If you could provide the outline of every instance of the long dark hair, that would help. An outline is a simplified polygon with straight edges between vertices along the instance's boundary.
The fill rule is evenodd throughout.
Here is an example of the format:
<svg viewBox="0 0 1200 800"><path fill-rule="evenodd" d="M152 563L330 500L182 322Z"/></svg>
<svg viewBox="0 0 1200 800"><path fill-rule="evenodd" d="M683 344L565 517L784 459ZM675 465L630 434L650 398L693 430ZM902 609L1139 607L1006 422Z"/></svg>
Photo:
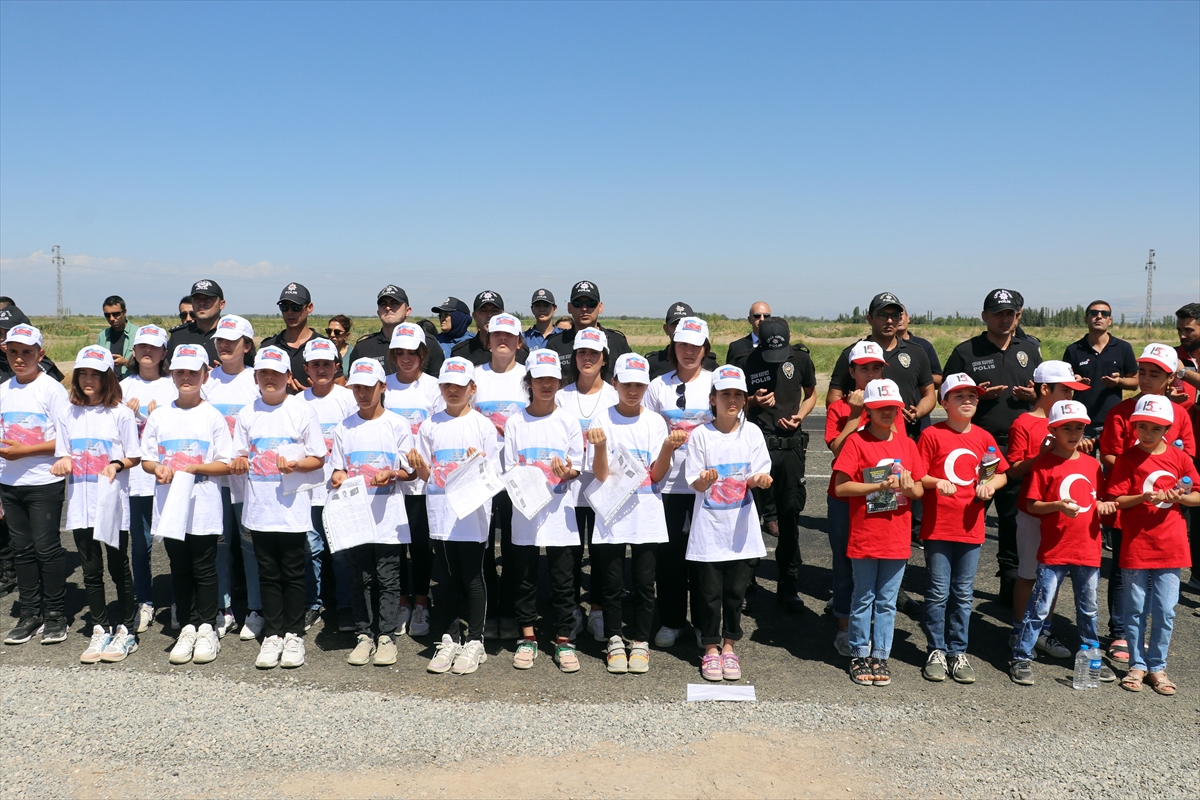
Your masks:
<svg viewBox="0 0 1200 800"><path fill-rule="evenodd" d="M605 383L611 383L613 375L609 350L606 348L601 351L602 359L602 364L600 373L597 379ZM576 383L578 379L579 373L577 362L577 357L580 347L572 351L571 361L568 370L563 379L563 384L568 385Z"/></svg>
<svg viewBox="0 0 1200 800"><path fill-rule="evenodd" d="M107 408L113 408L121 403L123 395L118 378L113 370L106 370L102 371L94 370L101 374L100 405ZM81 370L77 369L72 371L71 386L68 398L73 405L84 406L88 405L88 399L80 387L78 379Z"/></svg>
<svg viewBox="0 0 1200 800"><path fill-rule="evenodd" d="M427 343L423 342L418 345L417 352L420 363L420 371L424 371L429 359L429 351ZM399 369L397 358L394 354L395 350L389 350L389 358L393 366L397 367L397 374Z"/></svg>
<svg viewBox="0 0 1200 800"><path fill-rule="evenodd" d="M675 351L676 342L672 341L668 346L667 351L667 358L673 368L677 371L679 366ZM703 361L707 358L711 351L711 342L707 338L704 345L704 354L701 360L701 369L703 369Z"/></svg>

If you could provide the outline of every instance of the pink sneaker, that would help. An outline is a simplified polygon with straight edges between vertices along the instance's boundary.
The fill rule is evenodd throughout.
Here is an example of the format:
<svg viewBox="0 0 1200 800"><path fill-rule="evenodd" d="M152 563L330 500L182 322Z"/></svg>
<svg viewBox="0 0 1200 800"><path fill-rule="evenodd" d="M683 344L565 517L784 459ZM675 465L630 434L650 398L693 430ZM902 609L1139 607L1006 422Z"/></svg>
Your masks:
<svg viewBox="0 0 1200 800"><path fill-rule="evenodd" d="M721 663L723 676L724 680L736 681L741 679L742 675L739 660L737 655L733 653L730 653L721 655Z"/></svg>
<svg viewBox="0 0 1200 800"><path fill-rule="evenodd" d="M721 664L721 657L717 654L703 655L701 666L701 673L703 678L710 681L722 681L724 676Z"/></svg>

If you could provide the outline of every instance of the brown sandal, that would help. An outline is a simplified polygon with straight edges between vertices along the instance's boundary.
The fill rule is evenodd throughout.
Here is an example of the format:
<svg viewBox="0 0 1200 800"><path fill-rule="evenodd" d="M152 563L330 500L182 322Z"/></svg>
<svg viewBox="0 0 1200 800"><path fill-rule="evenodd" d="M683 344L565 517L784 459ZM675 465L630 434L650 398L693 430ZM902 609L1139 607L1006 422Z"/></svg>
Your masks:
<svg viewBox="0 0 1200 800"><path fill-rule="evenodd" d="M1156 693L1166 696L1174 696L1178 687L1170 680L1164 671L1154 673L1150 673L1145 676L1145 681Z"/></svg>
<svg viewBox="0 0 1200 800"><path fill-rule="evenodd" d="M1122 679L1120 684L1122 688L1132 692L1141 692L1146 672L1140 669L1130 669Z"/></svg>

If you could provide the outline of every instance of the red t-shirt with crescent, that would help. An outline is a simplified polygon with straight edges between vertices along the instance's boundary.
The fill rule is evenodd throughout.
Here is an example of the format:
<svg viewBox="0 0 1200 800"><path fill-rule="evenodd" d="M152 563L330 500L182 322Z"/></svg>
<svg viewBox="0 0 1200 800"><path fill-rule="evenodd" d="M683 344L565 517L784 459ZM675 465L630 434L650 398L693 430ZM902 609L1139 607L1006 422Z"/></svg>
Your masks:
<svg viewBox="0 0 1200 800"><path fill-rule="evenodd" d="M1183 507L1172 502L1165 509L1145 502L1121 511L1122 540L1119 566L1124 569L1169 569L1192 566ZM1173 489L1183 476L1191 477L1193 487L1200 486L1200 478L1191 459L1176 447L1168 446L1163 454L1152 455L1136 445L1118 456L1107 485L1107 494L1110 498Z"/></svg>
<svg viewBox="0 0 1200 800"><path fill-rule="evenodd" d="M1009 466L992 435L977 425L973 425L964 433L955 432L945 421L923 430L918 446L918 451L927 467L929 477L949 480L957 486L955 495L945 496L935 489L926 488L922 503L921 539L983 544L985 536L985 503L977 502L975 497L976 483L990 446L998 458L997 475L1006 472Z"/></svg>
<svg viewBox="0 0 1200 800"><path fill-rule="evenodd" d="M1037 501L1050 502L1071 498L1079 505L1080 513L1072 519L1060 511L1040 516L1041 542L1038 552L1038 563L1050 565L1066 565L1101 566L1101 537L1100 520L1095 507L1097 499L1105 496L1100 464L1096 459L1077 452L1071 458L1065 459L1050 451L1040 456L1027 476L1024 497L1027 502Z"/></svg>

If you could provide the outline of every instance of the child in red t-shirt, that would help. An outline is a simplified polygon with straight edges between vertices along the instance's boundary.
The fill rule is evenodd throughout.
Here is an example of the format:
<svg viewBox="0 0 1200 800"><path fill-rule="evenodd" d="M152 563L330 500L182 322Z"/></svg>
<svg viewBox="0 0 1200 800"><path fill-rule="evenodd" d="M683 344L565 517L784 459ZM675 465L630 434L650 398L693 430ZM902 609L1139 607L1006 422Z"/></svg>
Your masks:
<svg viewBox="0 0 1200 800"><path fill-rule="evenodd" d="M859 685L886 685L891 682L888 664L892 642L897 598L911 546L911 507L909 501L923 496L924 465L914 443L903 433L892 428L904 403L894 380L872 380L864 389L863 398L870 424L847 437L833 466L836 496L850 500L847 554L852 564L853 585L848 630L851 653L850 676Z"/></svg>
<svg viewBox="0 0 1200 800"><path fill-rule="evenodd" d="M855 384L855 390L839 399L829 406L826 415L825 440L835 459L849 436L868 423L863 404L863 392L869 381L881 379L886 362L881 346L871 341L860 341L851 348L849 359L849 373ZM828 488L827 509L827 527L832 556L832 612L839 628L834 643L836 651L845 658L850 656L847 627L850 610L850 596L853 582L851 564L846 554L849 532L849 501L836 496L834 489L835 477L831 475Z"/></svg>
<svg viewBox="0 0 1200 800"><path fill-rule="evenodd" d="M927 639L928 657L922 674L930 681L943 681L948 674L958 683L974 683L975 676L966 654L976 572L985 533L985 508L995 491L1006 485L1008 464L990 433L970 423L978 407L978 390L974 381L964 372L946 376L941 387L941 401L948 419L923 430L917 449L929 472L921 480L926 492L920 531L929 578L922 623Z"/></svg>
<svg viewBox="0 0 1200 800"><path fill-rule="evenodd" d="M1032 659L1034 647L1057 591L1069 573L1074 588L1077 626L1084 646L1098 648L1096 591L1101 558L1100 515L1114 513L1117 504L1098 500L1103 484L1099 462L1078 452L1089 418L1081 402L1058 401L1051 409L1048 425L1054 440L1053 448L1038 458L1028 478L1023 495L1027 513L1041 518L1041 542L1039 547L1037 577L1013 650L1009 676L1019 685L1033 685ZM1101 670L1101 680L1111 681L1116 677L1105 665Z"/></svg>
<svg viewBox="0 0 1200 800"><path fill-rule="evenodd" d="M1129 669L1120 685L1130 691L1140 691L1144 679L1159 694L1174 695L1177 687L1166 675L1166 661L1178 599L1181 567L1191 566L1186 525L1181 506L1200 507L1200 494L1195 491L1200 478L1190 458L1180 449L1163 441L1175 418L1185 413L1165 397L1146 395L1139 398L1130 419L1138 442L1116 458L1107 490L1121 510L1123 544L1120 555L1124 595L1125 629L1129 642ZM1152 618L1146 647L1147 616Z"/></svg>

